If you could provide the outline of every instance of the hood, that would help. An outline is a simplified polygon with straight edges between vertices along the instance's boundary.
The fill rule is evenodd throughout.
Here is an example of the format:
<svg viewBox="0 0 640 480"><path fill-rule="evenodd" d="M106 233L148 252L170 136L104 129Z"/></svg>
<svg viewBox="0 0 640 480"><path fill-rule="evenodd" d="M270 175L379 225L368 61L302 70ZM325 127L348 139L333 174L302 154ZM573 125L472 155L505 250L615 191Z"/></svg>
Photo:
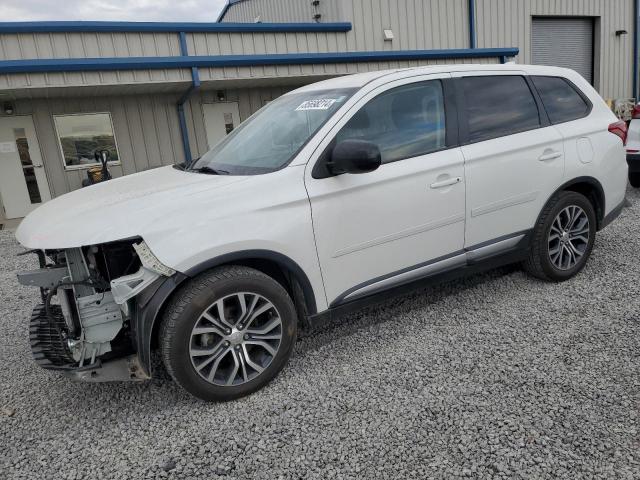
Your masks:
<svg viewBox="0 0 640 480"><path fill-rule="evenodd" d="M24 219L16 232L16 238L24 247L32 249L61 249L92 245L140 236L145 232L171 228L172 220L182 209L196 207L201 196L212 198L223 193L232 185L247 181L253 177L207 175L184 171L168 166L122 177L77 190L54 199L37 208Z"/></svg>

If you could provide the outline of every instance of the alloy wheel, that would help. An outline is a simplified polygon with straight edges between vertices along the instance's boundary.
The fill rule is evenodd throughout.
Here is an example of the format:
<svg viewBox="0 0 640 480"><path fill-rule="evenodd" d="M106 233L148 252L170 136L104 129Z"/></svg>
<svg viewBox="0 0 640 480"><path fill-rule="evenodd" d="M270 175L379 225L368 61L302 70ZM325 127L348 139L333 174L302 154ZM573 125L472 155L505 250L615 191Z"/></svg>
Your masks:
<svg viewBox="0 0 640 480"><path fill-rule="evenodd" d="M561 210L552 223L548 238L548 251L551 262L555 267L561 270L568 270L574 267L584 255L588 248L590 231L589 219L586 213L581 207L574 205L570 205Z"/></svg>
<svg viewBox="0 0 640 480"><path fill-rule="evenodd" d="M266 369L276 356L282 340L282 322L280 314L271 301L258 294L246 292L240 292L220 298L205 310L193 327L190 338L189 352L193 366L200 376L210 383L223 386L235 386L243 384L257 377Z"/></svg>

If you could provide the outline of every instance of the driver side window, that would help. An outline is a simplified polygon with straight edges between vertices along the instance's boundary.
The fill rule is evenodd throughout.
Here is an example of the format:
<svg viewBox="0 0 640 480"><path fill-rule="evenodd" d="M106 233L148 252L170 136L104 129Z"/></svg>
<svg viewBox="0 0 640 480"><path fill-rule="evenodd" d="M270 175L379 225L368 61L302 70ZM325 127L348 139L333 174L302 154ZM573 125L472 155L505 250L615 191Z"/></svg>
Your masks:
<svg viewBox="0 0 640 480"><path fill-rule="evenodd" d="M439 79L397 87L386 92L373 99L354 115L335 137L336 143L351 139L368 141L377 145L381 152L383 164L422 155L445 148L445 121L444 98L442 84Z"/></svg>

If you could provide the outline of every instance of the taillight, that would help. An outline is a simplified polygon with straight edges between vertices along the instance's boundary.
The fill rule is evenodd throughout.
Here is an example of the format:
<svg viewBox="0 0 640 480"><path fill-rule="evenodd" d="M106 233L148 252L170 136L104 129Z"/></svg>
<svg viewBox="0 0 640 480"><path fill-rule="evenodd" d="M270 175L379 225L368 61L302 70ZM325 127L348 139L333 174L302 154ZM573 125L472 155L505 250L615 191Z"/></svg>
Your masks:
<svg viewBox="0 0 640 480"><path fill-rule="evenodd" d="M608 128L608 131L618 136L622 141L624 146L626 145L627 135L627 123L621 120L620 121L610 124Z"/></svg>
<svg viewBox="0 0 640 480"><path fill-rule="evenodd" d="M636 104L634 108L632 114L632 118L635 119L640 119L640 104Z"/></svg>

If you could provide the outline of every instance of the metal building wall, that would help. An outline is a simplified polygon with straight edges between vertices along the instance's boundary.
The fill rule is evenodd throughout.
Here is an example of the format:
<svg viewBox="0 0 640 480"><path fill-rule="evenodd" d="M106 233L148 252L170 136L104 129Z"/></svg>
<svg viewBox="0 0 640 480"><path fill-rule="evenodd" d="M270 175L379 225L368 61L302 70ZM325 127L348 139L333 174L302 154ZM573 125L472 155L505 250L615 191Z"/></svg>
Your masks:
<svg viewBox="0 0 640 480"><path fill-rule="evenodd" d="M316 11L322 15L321 22L343 21L342 6L351 0L321 0L317 9L312 6L311 1L289 0L246 0L231 6L224 18L223 22L253 22L259 15L262 22L311 22Z"/></svg>
<svg viewBox="0 0 640 480"><path fill-rule="evenodd" d="M351 21L354 29L346 34L346 51L429 49L468 48L468 0L321 0L319 9L322 14L321 22L330 21ZM312 20L313 8L308 0L247 0L231 6L224 18L223 22L252 22L256 16L260 15L263 22L300 22ZM384 42L383 29L392 28L395 38L392 42Z"/></svg>
<svg viewBox="0 0 640 480"><path fill-rule="evenodd" d="M42 59L55 58L92 58L115 57L173 56L180 54L179 40L175 33L148 33L144 32L124 33L95 33L70 32L66 33L36 33L0 34L0 60ZM0 75L0 88L18 88L24 86L88 85L186 81L190 81L190 72L186 70L170 69L172 70L145 70L110 72L71 72L65 73Z"/></svg>
<svg viewBox="0 0 640 480"><path fill-rule="evenodd" d="M391 50L468 48L468 0L347 0L343 8L347 16L345 20L353 22L353 30L349 36L349 48L357 50ZM384 42L383 29L392 28L395 37L392 42Z"/></svg>
<svg viewBox="0 0 640 480"><path fill-rule="evenodd" d="M632 75L634 16L634 0L476 0L477 47L519 47L521 52L516 61L523 63L531 63L531 17L536 16L583 16L596 17L595 56L595 86L605 98L632 98ZM393 49L468 48L468 0L344 0L339 3L321 0L321 6L326 12L326 18L335 21L352 21L354 29L346 35L347 51ZM308 0L246 0L231 7L223 21L251 22L259 12L263 21L308 21L307 11L311 8ZM391 27L396 38L392 43L383 41L382 29ZM629 34L616 37L615 30L626 30ZM277 6L286 4L286 8L281 9Z"/></svg>
<svg viewBox="0 0 640 480"><path fill-rule="evenodd" d="M53 115L107 112L111 113L121 165L108 167L113 176L117 177L184 161L184 157L176 110L177 95L127 95L100 97L72 97L41 99L25 99L16 101L16 115L32 115L47 177L52 196L55 197L79 188L86 177L86 169L65 171L53 119ZM216 90L208 90L194 95L187 105L187 120L190 136L191 148L194 156L202 156L208 149L202 104L217 102ZM225 90L226 101L238 102L242 122L262 107L267 100L272 100L289 91L292 87L249 88Z"/></svg>
<svg viewBox="0 0 640 480"><path fill-rule="evenodd" d="M531 16L584 16L599 17L596 21L595 51L595 86L604 98L632 98L633 33L634 29L633 12L633 0L476 0L478 47L515 46L520 47L519 63L531 63ZM628 35L616 36L615 30L627 30Z"/></svg>
<svg viewBox="0 0 640 480"><path fill-rule="evenodd" d="M44 99L20 100L16 101L16 115L32 115L52 196L58 196L81 187L81 182L86 176L86 170L65 170L52 115L65 114L111 112L121 165L109 167L113 177L121 176L184 160L174 96L129 95L109 97L72 97Z"/></svg>

